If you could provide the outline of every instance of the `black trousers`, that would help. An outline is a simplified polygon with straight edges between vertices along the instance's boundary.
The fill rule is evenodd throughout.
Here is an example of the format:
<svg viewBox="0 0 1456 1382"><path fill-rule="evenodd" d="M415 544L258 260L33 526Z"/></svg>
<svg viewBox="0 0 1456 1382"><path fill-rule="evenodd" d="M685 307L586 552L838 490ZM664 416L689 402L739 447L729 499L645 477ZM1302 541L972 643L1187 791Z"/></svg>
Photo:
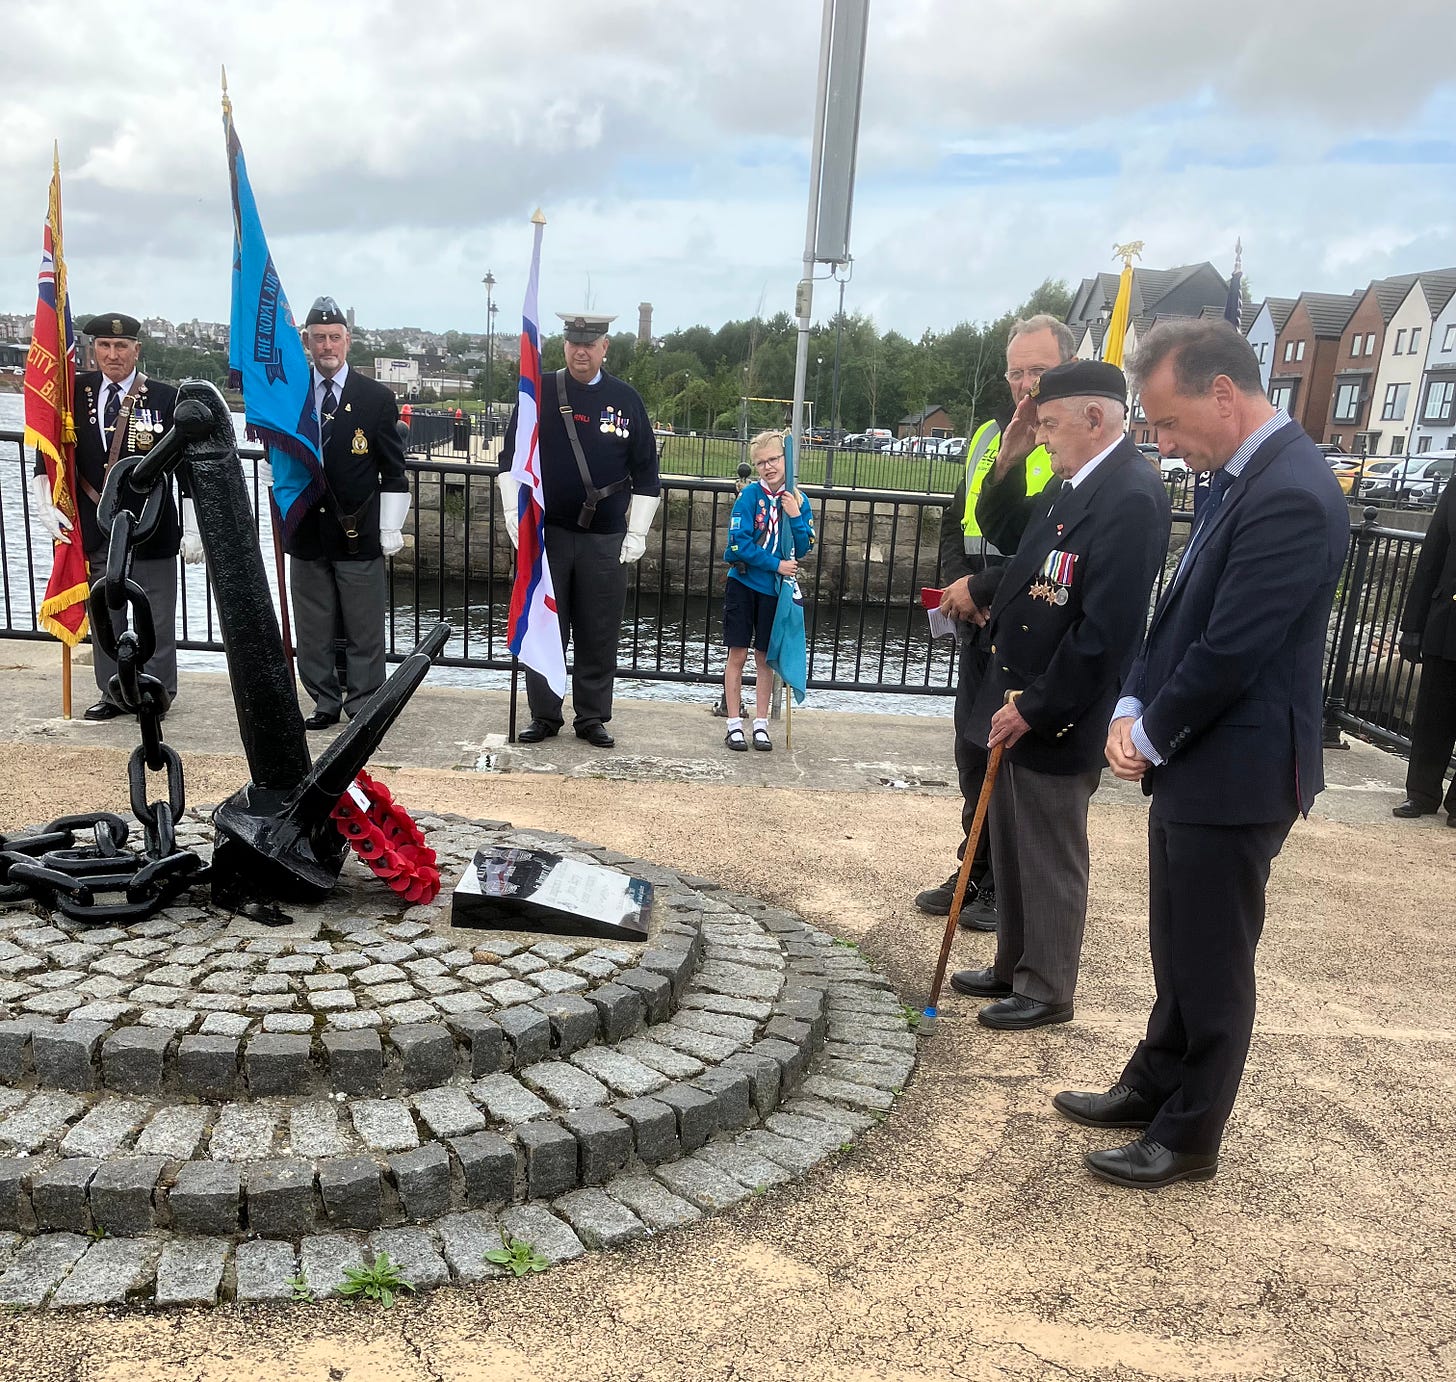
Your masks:
<svg viewBox="0 0 1456 1382"><path fill-rule="evenodd" d="M1120 1078L1160 1108L1145 1136L1177 1152L1215 1154L1236 1098L1248 1052L1255 1013L1255 953L1265 919L1265 892L1271 866L1293 823L1293 818L1257 825L1225 826L1170 822L1160 816L1155 793L1149 819L1150 947L1157 994L1145 1034Z"/></svg>
<svg viewBox="0 0 1456 1382"><path fill-rule="evenodd" d="M1414 714L1406 788L1408 798L1424 809L1434 811L1442 806L1442 787L1456 744L1456 659L1428 656L1422 659L1421 677ZM1456 774L1444 795L1444 810L1456 814Z"/></svg>
<svg viewBox="0 0 1456 1382"><path fill-rule="evenodd" d="M563 644L573 643L572 696L575 728L611 719L619 633L624 610L629 568L619 561L624 534L597 534L547 525L545 548L555 594ZM563 722L562 700L539 674L527 668L525 676L531 718L560 727Z"/></svg>
<svg viewBox="0 0 1456 1382"><path fill-rule="evenodd" d="M974 639L963 635L960 641L958 678L954 704L955 758L962 801L962 840L957 850L957 859L963 859L988 761L988 752L984 744L975 743L966 731L972 706L984 673L986 654ZM972 885L979 889L992 878L989 823L983 830L973 860L969 877Z"/></svg>

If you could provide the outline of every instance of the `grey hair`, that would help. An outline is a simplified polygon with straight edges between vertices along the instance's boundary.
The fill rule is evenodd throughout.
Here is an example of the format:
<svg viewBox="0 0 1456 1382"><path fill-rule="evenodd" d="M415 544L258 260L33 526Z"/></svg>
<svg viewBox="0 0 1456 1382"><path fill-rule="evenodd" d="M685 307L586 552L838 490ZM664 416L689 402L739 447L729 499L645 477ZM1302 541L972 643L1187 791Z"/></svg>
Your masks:
<svg viewBox="0 0 1456 1382"><path fill-rule="evenodd" d="M1008 345L1019 335L1050 331L1056 340L1060 363L1066 363L1074 357L1076 350L1076 341L1072 330L1064 323L1049 313L1038 313L1024 319L1018 319L1012 324L1008 337Z"/></svg>
<svg viewBox="0 0 1456 1382"><path fill-rule="evenodd" d="M1247 339L1225 319L1188 318L1159 321L1138 345L1128 371L1134 390L1140 392L1146 382L1164 361L1171 358L1177 394L1186 397L1207 396L1217 376L1224 375L1245 395L1263 395L1264 387L1257 355Z"/></svg>

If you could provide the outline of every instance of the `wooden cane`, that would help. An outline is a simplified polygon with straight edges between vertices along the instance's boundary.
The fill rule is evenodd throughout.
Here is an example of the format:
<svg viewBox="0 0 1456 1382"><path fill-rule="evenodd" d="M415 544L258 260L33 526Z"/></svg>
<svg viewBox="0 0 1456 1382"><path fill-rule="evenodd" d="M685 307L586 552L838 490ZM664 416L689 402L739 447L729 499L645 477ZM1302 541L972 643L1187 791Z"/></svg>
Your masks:
<svg viewBox="0 0 1456 1382"><path fill-rule="evenodd" d="M933 1021L937 1014L938 1003L945 977L951 947L955 934L968 885L970 872L980 840L1005 747L1004 740L990 751L979 797L958 873L956 885L937 963L929 999L924 1010L924 1017ZM1007 694L1006 703L1011 704L1021 693L1013 691Z"/></svg>

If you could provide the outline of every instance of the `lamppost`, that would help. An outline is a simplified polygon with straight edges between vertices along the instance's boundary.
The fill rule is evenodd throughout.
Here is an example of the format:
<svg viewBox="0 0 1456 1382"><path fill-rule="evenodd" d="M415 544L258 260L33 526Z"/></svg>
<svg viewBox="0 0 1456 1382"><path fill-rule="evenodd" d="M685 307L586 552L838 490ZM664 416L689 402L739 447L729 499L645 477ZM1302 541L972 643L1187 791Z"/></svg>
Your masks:
<svg viewBox="0 0 1456 1382"><path fill-rule="evenodd" d="M814 416L817 421L820 411L820 379L823 361L822 355L817 355L816 360L816 367L814 401Z"/></svg>
<svg viewBox="0 0 1456 1382"><path fill-rule="evenodd" d="M684 433L691 432L691 405L686 396L686 391L691 379L691 371L686 369L683 373L684 416L683 429Z"/></svg>
<svg viewBox="0 0 1456 1382"><path fill-rule="evenodd" d="M493 424L492 404L493 400L493 323L495 309L492 299L492 294L496 281L492 272L488 270L482 281L487 291L487 335L485 433L485 446L489 446L492 434Z"/></svg>

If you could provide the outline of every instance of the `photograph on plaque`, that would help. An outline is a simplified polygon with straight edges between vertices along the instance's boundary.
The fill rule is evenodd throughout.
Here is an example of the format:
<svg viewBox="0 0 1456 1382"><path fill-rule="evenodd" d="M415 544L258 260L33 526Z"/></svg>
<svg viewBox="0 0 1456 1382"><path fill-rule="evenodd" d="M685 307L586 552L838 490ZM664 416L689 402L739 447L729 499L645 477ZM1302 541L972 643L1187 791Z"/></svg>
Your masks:
<svg viewBox="0 0 1456 1382"><path fill-rule="evenodd" d="M603 865L568 859L541 849L493 847L478 849L453 891L450 924L460 927L599 936L616 939L646 940L653 893L652 884Z"/></svg>

